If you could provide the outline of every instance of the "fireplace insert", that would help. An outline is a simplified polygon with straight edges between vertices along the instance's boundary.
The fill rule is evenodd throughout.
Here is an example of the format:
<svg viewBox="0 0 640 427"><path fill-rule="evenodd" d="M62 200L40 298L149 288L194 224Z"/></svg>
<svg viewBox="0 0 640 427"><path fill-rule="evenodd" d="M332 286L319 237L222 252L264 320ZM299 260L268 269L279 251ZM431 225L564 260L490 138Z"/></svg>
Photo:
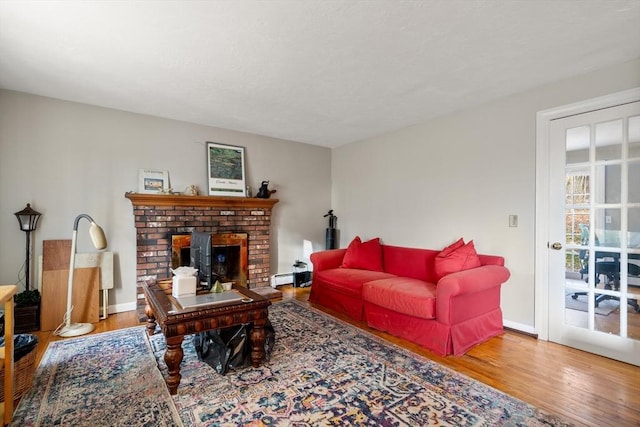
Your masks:
<svg viewBox="0 0 640 427"><path fill-rule="evenodd" d="M175 234L171 236L171 264L173 269L183 266L191 266L198 269L199 282L206 289L210 289L217 279L223 282L232 282L238 286L247 287L248 267L248 233L215 233L195 231L190 234Z"/></svg>

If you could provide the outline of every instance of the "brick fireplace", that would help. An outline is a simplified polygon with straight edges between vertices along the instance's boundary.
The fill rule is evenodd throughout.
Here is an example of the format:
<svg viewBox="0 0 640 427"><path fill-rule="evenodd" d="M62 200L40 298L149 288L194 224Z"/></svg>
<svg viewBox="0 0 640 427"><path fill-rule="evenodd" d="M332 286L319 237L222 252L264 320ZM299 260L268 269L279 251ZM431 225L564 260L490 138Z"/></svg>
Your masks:
<svg viewBox="0 0 640 427"><path fill-rule="evenodd" d="M270 286L270 228L272 208L279 201L275 199L263 199L239 197L195 196L127 193L125 197L131 200L135 220L137 263L136 273L137 281L137 311L144 318L144 298L140 283L145 277L154 276L158 278L171 277L171 235L175 233L188 233L194 230L215 233L248 233L248 268L247 287L252 289Z"/></svg>

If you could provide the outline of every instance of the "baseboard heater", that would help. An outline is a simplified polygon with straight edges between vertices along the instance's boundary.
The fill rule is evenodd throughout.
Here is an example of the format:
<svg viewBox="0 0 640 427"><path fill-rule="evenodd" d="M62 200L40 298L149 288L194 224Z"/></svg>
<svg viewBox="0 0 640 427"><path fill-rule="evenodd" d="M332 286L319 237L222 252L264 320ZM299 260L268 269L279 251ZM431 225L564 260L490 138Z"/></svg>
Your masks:
<svg viewBox="0 0 640 427"><path fill-rule="evenodd" d="M271 276L271 286L272 288L276 288L278 286L288 284L293 284L293 274L294 273L290 272L288 273L284 273L276 274Z"/></svg>

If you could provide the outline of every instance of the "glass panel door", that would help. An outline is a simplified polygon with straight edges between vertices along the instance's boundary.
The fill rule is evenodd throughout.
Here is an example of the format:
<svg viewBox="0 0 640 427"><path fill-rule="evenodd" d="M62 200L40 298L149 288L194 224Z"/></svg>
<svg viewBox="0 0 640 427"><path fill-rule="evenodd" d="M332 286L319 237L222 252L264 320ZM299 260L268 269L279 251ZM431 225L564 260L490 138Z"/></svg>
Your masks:
<svg viewBox="0 0 640 427"><path fill-rule="evenodd" d="M551 127L551 160L550 182L552 186L550 221L552 233L549 256L550 273L549 302L550 315L549 338L554 341L631 363L640 364L640 190L640 103L623 105L552 121Z"/></svg>

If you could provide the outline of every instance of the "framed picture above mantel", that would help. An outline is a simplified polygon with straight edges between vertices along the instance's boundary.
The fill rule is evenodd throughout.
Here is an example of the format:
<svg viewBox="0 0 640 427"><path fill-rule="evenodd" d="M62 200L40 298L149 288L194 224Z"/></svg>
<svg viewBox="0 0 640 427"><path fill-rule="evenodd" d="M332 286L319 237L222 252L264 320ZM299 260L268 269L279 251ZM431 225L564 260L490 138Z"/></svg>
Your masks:
<svg viewBox="0 0 640 427"><path fill-rule="evenodd" d="M245 151L244 147L240 147L212 142L207 142L207 172L208 194L211 196L228 196L245 197L246 193L245 164Z"/></svg>

